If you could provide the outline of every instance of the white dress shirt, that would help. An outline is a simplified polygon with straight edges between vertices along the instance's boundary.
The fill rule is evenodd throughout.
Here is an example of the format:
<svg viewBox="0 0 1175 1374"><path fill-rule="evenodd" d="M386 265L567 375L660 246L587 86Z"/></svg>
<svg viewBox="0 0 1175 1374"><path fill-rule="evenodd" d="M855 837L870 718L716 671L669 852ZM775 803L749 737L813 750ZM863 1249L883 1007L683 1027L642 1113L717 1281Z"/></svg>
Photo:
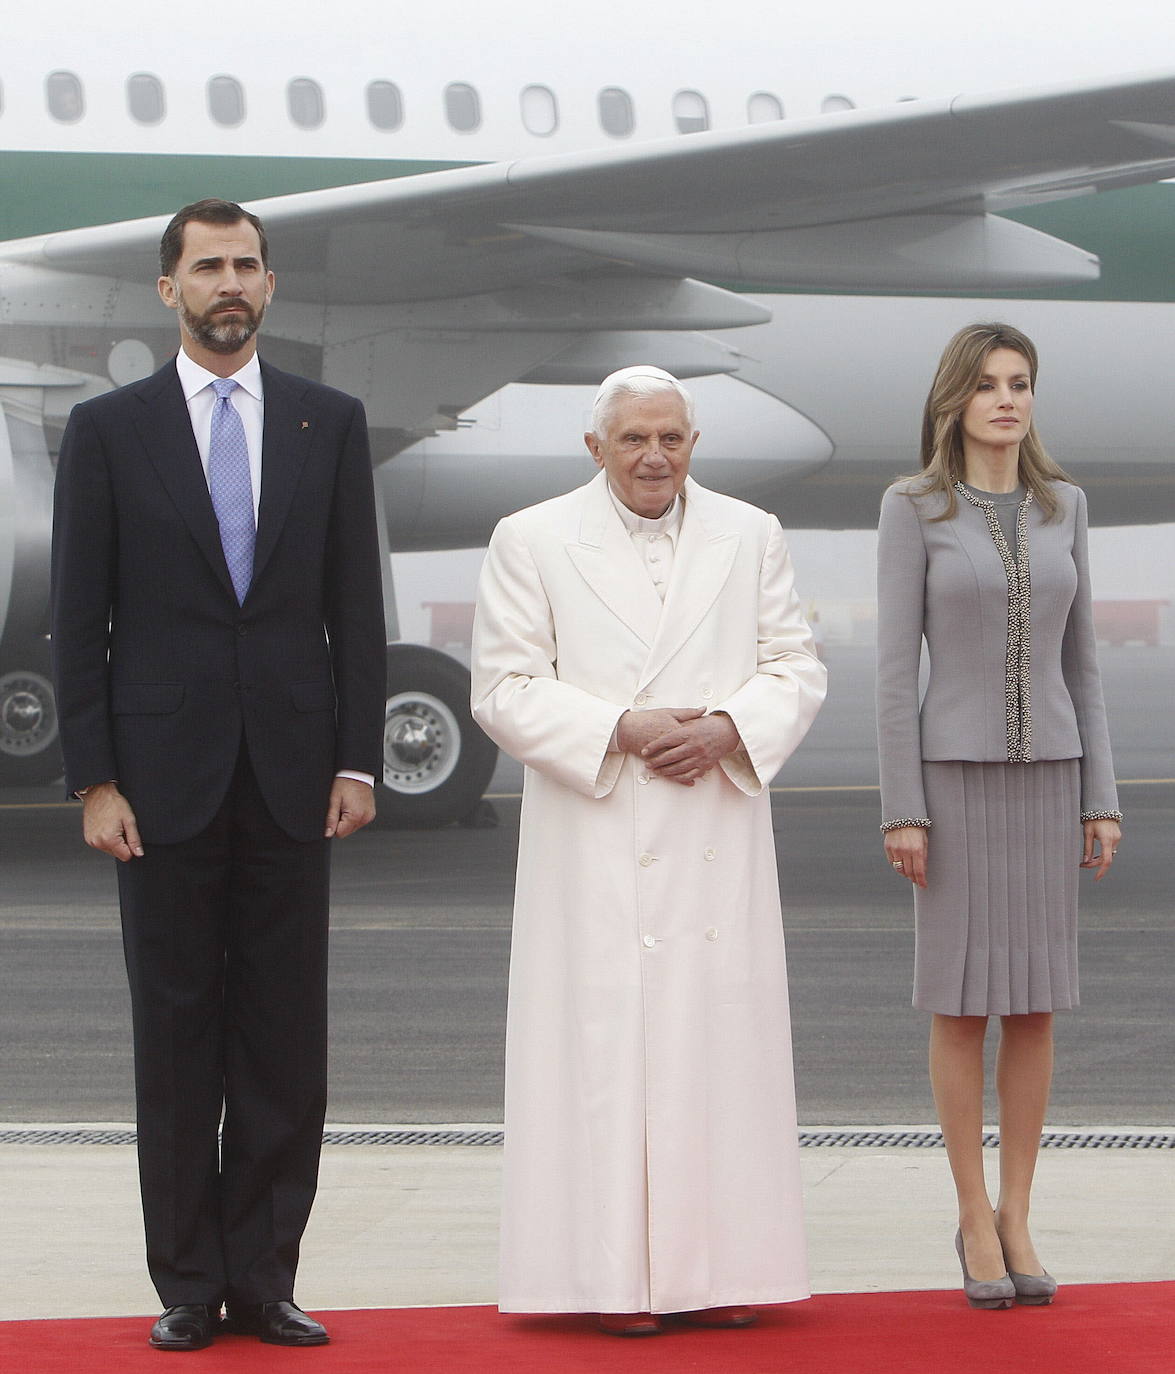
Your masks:
<svg viewBox="0 0 1175 1374"><path fill-rule="evenodd" d="M258 514L262 476L262 446L264 419L264 407L261 371L258 357L255 353L231 378L239 387L228 398L241 418L248 450L255 525ZM217 399L212 385L219 377L193 360L181 349L176 358L176 367L184 394L206 481L208 481L211 419Z"/></svg>

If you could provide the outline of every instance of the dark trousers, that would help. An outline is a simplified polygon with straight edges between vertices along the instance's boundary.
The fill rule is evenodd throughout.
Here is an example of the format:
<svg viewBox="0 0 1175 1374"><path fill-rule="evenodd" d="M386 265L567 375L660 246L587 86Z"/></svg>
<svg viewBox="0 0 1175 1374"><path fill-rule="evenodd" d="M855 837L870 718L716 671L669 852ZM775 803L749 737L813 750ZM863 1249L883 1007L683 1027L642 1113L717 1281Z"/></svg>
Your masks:
<svg viewBox="0 0 1175 1374"><path fill-rule="evenodd" d="M176 845L145 845L146 855L118 866L123 935L133 1011L139 1163L149 1270L163 1304L291 1300L300 1242L316 1190L326 1096L326 1017L329 844L325 841L293 841L271 818L243 747L231 786L215 818L203 833Z"/></svg>

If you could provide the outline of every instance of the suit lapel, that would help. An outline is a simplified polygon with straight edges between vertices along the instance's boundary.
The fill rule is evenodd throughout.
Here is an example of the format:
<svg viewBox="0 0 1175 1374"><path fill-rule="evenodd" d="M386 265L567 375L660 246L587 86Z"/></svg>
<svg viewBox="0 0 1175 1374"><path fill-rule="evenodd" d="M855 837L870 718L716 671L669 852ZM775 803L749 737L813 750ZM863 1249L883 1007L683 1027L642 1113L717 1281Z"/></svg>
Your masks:
<svg viewBox="0 0 1175 1374"><path fill-rule="evenodd" d="M740 542L739 534L721 528L708 491L687 478L685 490L685 508L668 591L655 636L638 685L638 691L654 679L695 631L713 604L728 579Z"/></svg>
<svg viewBox="0 0 1175 1374"><path fill-rule="evenodd" d="M647 645L653 644L664 607L633 546L632 539L613 506L607 490L605 473L601 472L584 490L584 508L581 516L579 541L566 545L569 558L594 593L612 613Z"/></svg>
<svg viewBox="0 0 1175 1374"><path fill-rule="evenodd" d="M258 514L257 538L254 556L253 579L257 580L273 552L291 505L301 472L317 436L314 414L308 409L305 397L306 385L301 379L280 371L262 362L264 417L262 457L262 481Z"/></svg>
<svg viewBox="0 0 1175 1374"><path fill-rule="evenodd" d="M138 386L137 397L141 404L136 409L134 421L148 456L181 516L189 528L198 546L230 595L235 595L222 548L218 523L213 509L188 409L173 361Z"/></svg>

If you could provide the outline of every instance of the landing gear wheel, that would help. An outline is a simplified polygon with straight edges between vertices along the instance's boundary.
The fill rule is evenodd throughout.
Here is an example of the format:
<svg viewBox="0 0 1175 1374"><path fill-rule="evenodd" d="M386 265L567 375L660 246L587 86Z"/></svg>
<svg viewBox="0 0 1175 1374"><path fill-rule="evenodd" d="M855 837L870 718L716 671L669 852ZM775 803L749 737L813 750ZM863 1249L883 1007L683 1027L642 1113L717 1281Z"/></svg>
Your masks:
<svg viewBox="0 0 1175 1374"><path fill-rule="evenodd" d="M15 786L51 782L61 776L63 767L59 739L58 720L53 689L46 674L32 669L13 669L0 674L0 786Z"/></svg>
<svg viewBox="0 0 1175 1374"><path fill-rule="evenodd" d="M474 722L469 711L470 674L459 662L434 650L417 646L391 645L387 653L387 697L385 714L382 785L377 787L377 819L388 826L439 827L472 814L493 773L498 750Z"/></svg>

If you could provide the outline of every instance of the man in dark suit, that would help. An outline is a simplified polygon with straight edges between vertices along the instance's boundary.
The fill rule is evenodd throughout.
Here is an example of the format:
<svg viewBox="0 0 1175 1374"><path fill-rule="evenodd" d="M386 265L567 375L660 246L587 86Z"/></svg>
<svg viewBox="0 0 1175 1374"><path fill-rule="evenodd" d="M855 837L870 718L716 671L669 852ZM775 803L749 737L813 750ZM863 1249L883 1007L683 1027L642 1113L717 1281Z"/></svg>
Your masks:
<svg viewBox="0 0 1175 1374"><path fill-rule="evenodd" d="M261 221L228 201L201 201L178 212L161 239L160 297L179 317L181 352L153 376L75 407L62 441L56 489L53 566L53 645L67 788L82 797L85 841L116 858L134 1026L139 1155L149 1269L166 1310L151 1330L151 1344L166 1350L197 1350L214 1339L225 1304L230 1327L281 1345L322 1345L327 1331L292 1303L296 1258L316 1187L326 1088L326 956L330 840L351 834L373 818L385 694L380 561L366 423L358 400L259 362L255 338L274 287Z"/></svg>

